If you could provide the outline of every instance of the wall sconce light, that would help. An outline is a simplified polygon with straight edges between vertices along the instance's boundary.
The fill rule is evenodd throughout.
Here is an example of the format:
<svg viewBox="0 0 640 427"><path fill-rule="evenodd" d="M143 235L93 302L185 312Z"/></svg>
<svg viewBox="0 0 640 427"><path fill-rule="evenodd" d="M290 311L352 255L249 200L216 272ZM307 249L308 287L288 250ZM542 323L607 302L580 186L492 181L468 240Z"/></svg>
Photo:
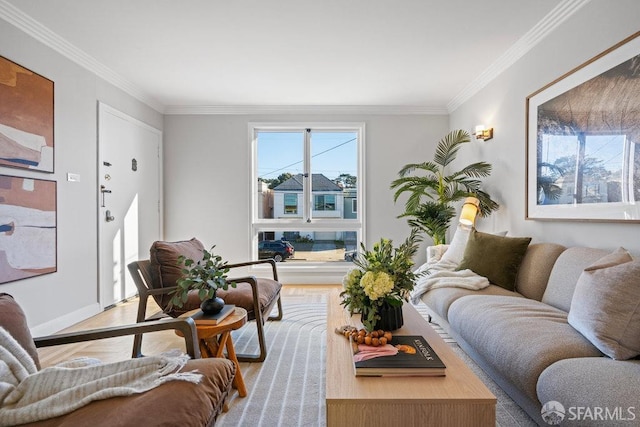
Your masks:
<svg viewBox="0 0 640 427"><path fill-rule="evenodd" d="M473 197L467 197L463 204L459 221L463 226L473 227L475 223L475 219L479 211L480 202L477 198Z"/></svg>
<svg viewBox="0 0 640 427"><path fill-rule="evenodd" d="M476 139L481 139L485 141L486 141L493 138L493 128L491 128L485 129L484 125L477 125L475 128L475 133Z"/></svg>

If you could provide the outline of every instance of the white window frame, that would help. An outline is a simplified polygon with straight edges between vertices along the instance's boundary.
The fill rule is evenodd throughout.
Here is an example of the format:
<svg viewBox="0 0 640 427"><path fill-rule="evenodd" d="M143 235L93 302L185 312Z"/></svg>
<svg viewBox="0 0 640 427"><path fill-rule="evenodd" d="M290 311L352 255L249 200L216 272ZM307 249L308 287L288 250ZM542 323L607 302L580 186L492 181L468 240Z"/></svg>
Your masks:
<svg viewBox="0 0 640 427"><path fill-rule="evenodd" d="M365 230L365 184L366 180L365 161L365 124L360 122L297 122L293 123L261 122L249 122L248 131L251 148L250 188L248 192L251 206L250 259L258 259L257 249L259 233L265 231L289 231L294 227L302 232L307 231L357 231L357 246L364 242ZM304 199L310 201L302 206L303 218L267 219L258 217L259 208L257 194L258 183L257 164L257 133L264 131L304 131L308 129L315 131L352 131L358 134L357 161L357 191L359 203L356 219L313 218L312 214L313 202L310 185L305 186ZM345 273L354 266L349 262L314 262L288 263L278 263L278 274L289 283L306 284L333 284L340 283ZM305 162L309 164L311 157L310 150L305 146ZM252 267L251 270L264 270L264 266Z"/></svg>

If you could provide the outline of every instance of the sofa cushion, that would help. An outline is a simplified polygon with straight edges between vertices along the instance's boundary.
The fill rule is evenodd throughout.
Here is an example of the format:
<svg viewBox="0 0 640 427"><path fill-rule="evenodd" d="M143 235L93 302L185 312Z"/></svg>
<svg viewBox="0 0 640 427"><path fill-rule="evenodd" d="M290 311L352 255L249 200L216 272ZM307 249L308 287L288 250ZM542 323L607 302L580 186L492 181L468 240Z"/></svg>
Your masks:
<svg viewBox="0 0 640 427"><path fill-rule="evenodd" d="M570 247L559 255L554 265L550 275L548 283L541 301L567 312L569 311L575 287L579 277L584 269L599 259L608 254L607 251L598 249L581 247Z"/></svg>
<svg viewBox="0 0 640 427"><path fill-rule="evenodd" d="M519 238L498 236L480 232L474 229L471 233L465 249L463 259L459 265L457 270L469 269L481 276L485 277L492 283L508 290L514 290L518 270L531 239L530 237Z"/></svg>
<svg viewBox="0 0 640 427"><path fill-rule="evenodd" d="M507 290L496 285L489 285L488 287L478 290L452 287L444 288L438 288L432 289L421 297L422 301L441 317L446 320L448 319L448 312L449 308L454 301L462 297L469 295L496 295L521 297L521 295L515 292Z"/></svg>
<svg viewBox="0 0 640 427"><path fill-rule="evenodd" d="M189 240L172 242L164 241L157 241L153 243L150 249L150 270L152 282L151 285L155 288L163 288L176 286L177 280L182 277L182 265L178 264L178 257L182 255L193 260L197 261L202 259L204 246L196 237ZM199 307L200 301L196 292L189 292L189 299L180 311L183 312ZM169 302L172 296L166 295L154 295L154 298L160 307L165 307Z"/></svg>
<svg viewBox="0 0 640 427"><path fill-rule="evenodd" d="M565 408L576 407L622 409L622 416L629 417L628 408L634 407L637 414L638 404L638 395L630 390L640 390L640 360L626 361L617 361L604 357L585 357L581 358L561 360L553 364L543 371L538 380L537 389L539 400L543 403L551 401L561 402ZM618 424L613 420L606 421L594 417L588 418L584 417L579 422L579 426L628 425L637 425L638 420L626 423L619 420Z"/></svg>
<svg viewBox="0 0 640 427"><path fill-rule="evenodd" d="M472 295L460 298L451 304L448 315L450 326L460 337L480 354L484 355L493 370L499 373L534 401L537 401L536 385L539 375L549 366L559 360L577 357L593 357L602 356L599 350L567 323L567 313L537 301L509 296L478 296Z"/></svg>
<svg viewBox="0 0 640 427"><path fill-rule="evenodd" d="M519 293L528 298L540 301L544 293L553 267L558 257L567 247L552 243L535 243L528 246L518 272L515 289Z"/></svg>
<svg viewBox="0 0 640 427"><path fill-rule="evenodd" d="M6 293L0 293L0 327L4 328L26 351L32 358L37 368L40 369L40 365L38 355L27 321L25 314L21 308L11 295Z"/></svg>
<svg viewBox="0 0 640 427"><path fill-rule="evenodd" d="M640 261L633 261L627 250L621 249L601 259L583 271L578 280L573 297L568 317L568 322L605 354L612 358L622 360L631 358L640 354L640 279Z"/></svg>
<svg viewBox="0 0 640 427"><path fill-rule="evenodd" d="M34 427L89 426L96 427L127 426L205 426L214 425L215 420L220 412L230 391L235 373L235 365L226 358L189 360L182 370L186 372L195 370L203 375L203 380L198 384L185 381L169 381L147 392L124 397L117 397L95 401L66 415L24 425Z"/></svg>

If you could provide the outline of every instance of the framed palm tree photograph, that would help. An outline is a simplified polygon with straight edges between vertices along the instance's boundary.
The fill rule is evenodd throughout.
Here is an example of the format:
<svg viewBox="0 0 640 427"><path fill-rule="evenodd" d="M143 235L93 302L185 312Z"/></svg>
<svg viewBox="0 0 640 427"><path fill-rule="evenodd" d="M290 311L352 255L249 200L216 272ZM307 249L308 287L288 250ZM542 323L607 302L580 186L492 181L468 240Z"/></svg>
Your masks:
<svg viewBox="0 0 640 427"><path fill-rule="evenodd" d="M618 221L640 221L640 31L574 69L527 97L526 101L527 127L527 154L526 219L553 220Z"/></svg>

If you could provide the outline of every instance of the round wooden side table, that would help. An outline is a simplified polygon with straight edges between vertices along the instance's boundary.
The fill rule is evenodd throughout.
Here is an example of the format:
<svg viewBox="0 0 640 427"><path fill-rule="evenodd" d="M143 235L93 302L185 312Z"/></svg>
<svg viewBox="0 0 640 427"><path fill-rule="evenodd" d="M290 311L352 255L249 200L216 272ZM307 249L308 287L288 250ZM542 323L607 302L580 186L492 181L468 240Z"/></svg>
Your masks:
<svg viewBox="0 0 640 427"><path fill-rule="evenodd" d="M236 354L231 335L231 331L238 329L247 323L247 313L245 309L240 307L235 307L234 312L229 315L216 325L204 324L195 319L195 323L202 358L215 357L224 357L223 353L225 348L227 352L227 358L235 364L236 368L236 373L233 382L233 386L238 390L238 394L241 398L247 396L247 391ZM197 309L184 314L179 317L188 317L201 310Z"/></svg>

